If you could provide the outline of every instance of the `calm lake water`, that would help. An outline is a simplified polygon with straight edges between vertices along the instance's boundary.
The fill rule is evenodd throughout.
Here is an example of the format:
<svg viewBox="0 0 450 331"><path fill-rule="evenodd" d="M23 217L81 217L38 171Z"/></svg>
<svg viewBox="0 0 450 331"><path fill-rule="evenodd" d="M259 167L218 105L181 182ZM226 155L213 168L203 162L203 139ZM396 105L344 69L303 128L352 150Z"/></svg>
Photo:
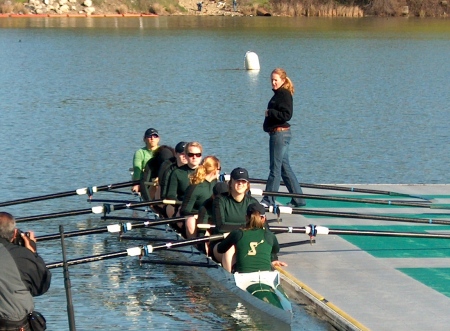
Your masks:
<svg viewBox="0 0 450 331"><path fill-rule="evenodd" d="M284 67L295 84L293 134L290 153L291 163L301 182L310 183L449 183L450 78L450 24L448 20L387 19L324 19L248 17L162 17L158 18L70 18L0 19L0 62L3 67L0 77L0 136L1 174L0 201L4 201L65 191L83 187L128 181L133 152L141 146L143 132L149 127L158 128L164 144L174 145L181 140L198 140L204 145L205 153L219 156L227 173L237 166L248 167L251 177L266 178L268 173L268 136L261 131L264 111L272 94L269 78L271 70L278 66ZM115 259L71 268L77 326L81 330L124 328L128 330L153 329L263 330L266 322L240 306L238 300L220 292L204 277L198 277L192 269L157 266L140 267L131 259ZM62 273L56 269L50 293L36 299L37 307L49 318L50 330L67 329L66 306ZM69 258L120 250L130 245L107 235L96 235L67 240ZM19 217L90 207L84 197L71 197L3 208ZM20 228L36 230L38 234L58 232L58 226L63 223L66 231L105 225L97 216L80 216L23 224ZM60 242L42 242L38 248L47 262L61 261ZM262 70L253 73L243 70L245 53L250 50L259 55ZM321 330L325 328L320 322L301 320L296 329ZM122 200L125 196L106 193L96 196Z"/></svg>

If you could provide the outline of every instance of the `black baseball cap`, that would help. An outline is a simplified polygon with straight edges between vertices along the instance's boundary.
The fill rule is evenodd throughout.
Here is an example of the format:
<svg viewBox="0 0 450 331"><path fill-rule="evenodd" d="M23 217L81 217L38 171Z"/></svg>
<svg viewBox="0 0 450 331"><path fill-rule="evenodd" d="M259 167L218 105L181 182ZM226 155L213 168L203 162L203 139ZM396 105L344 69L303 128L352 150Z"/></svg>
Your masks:
<svg viewBox="0 0 450 331"><path fill-rule="evenodd" d="M254 211L258 211L262 217L263 216L265 215L265 208L262 204L258 203L251 203L247 208L247 216L250 216Z"/></svg>
<svg viewBox="0 0 450 331"><path fill-rule="evenodd" d="M240 167L233 169L233 170L230 175L231 178L235 180L244 180L249 181L249 176L247 170L243 168L239 168Z"/></svg>
<svg viewBox="0 0 450 331"><path fill-rule="evenodd" d="M175 152L180 154L183 153L184 153L186 144L188 143L183 141L181 142L179 142L175 147Z"/></svg>
<svg viewBox="0 0 450 331"><path fill-rule="evenodd" d="M155 134L159 136L159 134L157 130L153 128L150 128L145 131L144 138L148 138Z"/></svg>

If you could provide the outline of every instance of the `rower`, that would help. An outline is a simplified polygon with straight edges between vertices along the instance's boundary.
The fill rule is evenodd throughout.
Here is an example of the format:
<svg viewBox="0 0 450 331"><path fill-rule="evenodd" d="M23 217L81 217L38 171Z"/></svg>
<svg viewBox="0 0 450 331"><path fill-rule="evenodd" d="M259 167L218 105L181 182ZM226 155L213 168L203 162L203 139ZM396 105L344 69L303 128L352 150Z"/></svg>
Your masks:
<svg viewBox="0 0 450 331"><path fill-rule="evenodd" d="M213 205L212 223L216 226L212 232L215 234L219 233L224 234L245 225L245 218L247 207L252 203L256 203L259 201L247 194L250 190L249 176L247 170L243 168L234 168L230 175L230 180L228 183L229 193L226 195L220 196L214 200ZM213 248L217 243L210 243L210 250L214 252ZM220 262L221 260L221 256L212 255Z"/></svg>
<svg viewBox="0 0 450 331"><path fill-rule="evenodd" d="M179 202L183 201L186 190L189 185L189 175L193 173L200 164L202 159L202 147L200 143L196 142L188 142L185 147L185 153L187 157L187 164L173 170L170 177L167 190L166 199L175 200ZM168 208L167 211L167 215L171 217L178 212L175 209L171 214Z"/></svg>
<svg viewBox="0 0 450 331"><path fill-rule="evenodd" d="M206 200L211 197L215 185L220 174L221 167L219 159L214 156L207 156L195 170L194 173L189 176L190 184L187 189L180 210L180 215L187 217L185 224L186 224L186 238L192 238L197 236L197 223L196 216L198 213L199 209Z"/></svg>
<svg viewBox="0 0 450 331"><path fill-rule="evenodd" d="M206 225L212 224L213 203L214 199L219 196L228 194L228 184L224 182L217 182L213 188L213 192L212 196L205 201L199 209L197 219L196 218L197 227L199 227L199 224ZM207 242L203 245L199 245L198 248L201 251L205 252L208 256L210 255L209 242ZM208 230L200 230L201 232L205 231L204 236L210 236L212 231ZM198 230L197 228L197 236L198 234Z"/></svg>
<svg viewBox="0 0 450 331"><path fill-rule="evenodd" d="M286 266L287 264L278 260L277 255L279 251L279 245L276 236L265 227L266 219L264 206L257 202L249 205L246 212L246 225L241 229L233 230L225 239L214 247L214 254L217 259L221 259L223 268L230 272L232 271L232 267L235 263L235 271L241 273L247 273L261 271L271 271L273 266Z"/></svg>
<svg viewBox="0 0 450 331"><path fill-rule="evenodd" d="M247 207L252 203L257 202L257 200L248 194L250 187L248 171L246 169L237 167L230 173L230 180L228 183L229 192L227 195L221 196L214 200L213 209L213 223L216 227L214 232L218 233L225 233L245 225L245 218Z"/></svg>
<svg viewBox="0 0 450 331"><path fill-rule="evenodd" d="M186 156L184 150L187 142L181 141L175 147L175 156L164 162L161 166L158 173L159 190L155 198L158 199L164 199L166 195L167 191L168 184L171 174L173 170L182 166L186 164L187 162Z"/></svg>
<svg viewBox="0 0 450 331"><path fill-rule="evenodd" d="M143 198L146 201L154 200L158 186L158 174L160 169L162 165L165 161L169 160L175 156L175 150L171 147L166 145L162 145L156 149L153 153L153 157L148 161L145 167L142 177L140 181L140 191Z"/></svg>
<svg viewBox="0 0 450 331"><path fill-rule="evenodd" d="M157 189L155 193L155 199L158 200L166 198L168 184L169 182L170 176L174 169L178 168L186 164L187 161L184 150L187 143L181 140L175 147L175 156L167 160L162 163L158 172L158 185ZM173 207L163 205L161 208L160 214L164 217L168 217L167 214L168 211L173 215ZM165 210L169 208L170 210Z"/></svg>
<svg viewBox="0 0 450 331"><path fill-rule="evenodd" d="M205 201L200 208L198 214L197 220L197 224L205 224L212 223L213 203L214 199L221 195L227 195L228 193L228 184L224 182L217 182L213 188L213 192L212 196Z"/></svg>
<svg viewBox="0 0 450 331"><path fill-rule="evenodd" d="M150 128L145 131L143 139L145 146L136 151L133 158L133 173L132 180L139 180L142 178L143 172L147 163L153 156L153 152L158 148L160 139L159 134L157 130L153 128ZM137 184L132 187L132 192L140 192L140 186L141 185Z"/></svg>

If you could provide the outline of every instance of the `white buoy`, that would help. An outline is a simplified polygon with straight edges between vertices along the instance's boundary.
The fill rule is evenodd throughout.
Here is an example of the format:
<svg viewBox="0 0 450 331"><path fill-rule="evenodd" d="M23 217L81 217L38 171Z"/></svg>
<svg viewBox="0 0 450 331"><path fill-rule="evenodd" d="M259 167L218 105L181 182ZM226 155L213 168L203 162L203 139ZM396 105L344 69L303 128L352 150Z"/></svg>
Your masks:
<svg viewBox="0 0 450 331"><path fill-rule="evenodd" d="M258 56L256 53L249 51L247 51L245 55L245 69L248 70L260 70L260 65Z"/></svg>

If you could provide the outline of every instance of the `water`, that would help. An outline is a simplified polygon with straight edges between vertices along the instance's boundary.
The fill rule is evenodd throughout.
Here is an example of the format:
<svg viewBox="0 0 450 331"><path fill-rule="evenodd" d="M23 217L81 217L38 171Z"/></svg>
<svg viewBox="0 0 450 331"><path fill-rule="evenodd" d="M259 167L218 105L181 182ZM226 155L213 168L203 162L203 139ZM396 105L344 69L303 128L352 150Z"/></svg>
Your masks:
<svg viewBox="0 0 450 331"><path fill-rule="evenodd" d="M0 62L4 66L0 77L1 201L65 191L82 187L127 181L133 152L141 146L143 132L149 127L157 127L165 144L173 145L182 140L198 140L204 145L205 153L217 155L222 160L222 168L229 173L236 166L248 167L251 177L266 178L268 171L268 136L261 130L265 107L271 95L269 76L274 67L283 66L295 84L293 130L290 156L292 165L300 180L307 183L448 183L450 112L449 82L450 26L446 20L386 19L338 19L195 17L163 17L159 18L82 19L68 18L0 19ZM238 299L223 297L205 277L196 277L190 269L153 266L140 267L130 259L115 259L71 268L77 325L80 330L101 329L114 326L133 330L142 329L265 329L259 317L240 310ZM50 292L35 302L51 322L50 330L67 328L62 274L56 270ZM107 235L96 235L67 240L69 258L120 250L130 245ZM84 197L71 197L4 208L19 217L90 207ZM66 231L105 225L97 216L80 216L19 225L24 229L32 228L39 234L58 232L58 224L64 224ZM61 261L59 241L41 243L39 249L47 262ZM262 69L259 73L243 70L244 55L249 49L258 53ZM117 199L125 197L106 193L96 196ZM308 330L322 329L321 324L302 326ZM240 314L229 314L237 308Z"/></svg>

